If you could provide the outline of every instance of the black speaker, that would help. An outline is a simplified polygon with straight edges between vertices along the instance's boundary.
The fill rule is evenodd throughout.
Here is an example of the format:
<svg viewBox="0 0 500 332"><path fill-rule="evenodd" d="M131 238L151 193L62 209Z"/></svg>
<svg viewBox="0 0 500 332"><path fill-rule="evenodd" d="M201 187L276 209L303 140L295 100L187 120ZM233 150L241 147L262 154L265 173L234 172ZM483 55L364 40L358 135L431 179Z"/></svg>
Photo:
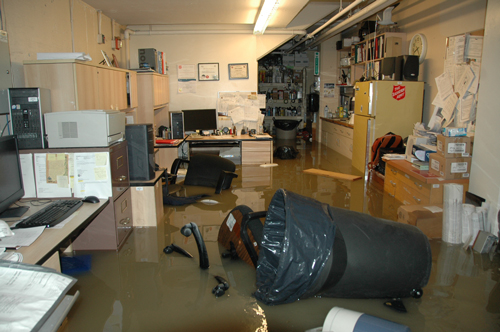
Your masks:
<svg viewBox="0 0 500 332"><path fill-rule="evenodd" d="M158 71L158 60L157 53L156 49L152 48L147 48L149 49L139 49L138 51L139 63L139 68L150 68L156 71Z"/></svg>
<svg viewBox="0 0 500 332"><path fill-rule="evenodd" d="M182 139L184 138L183 119L183 113L181 112L171 112L170 115L170 120L172 136L173 139Z"/></svg>
<svg viewBox="0 0 500 332"><path fill-rule="evenodd" d="M419 73L419 57L412 55L401 55L396 58L395 65L395 80L412 81L417 81Z"/></svg>
<svg viewBox="0 0 500 332"><path fill-rule="evenodd" d="M380 73L379 78L380 80L389 79L394 79L395 69L395 63L396 57L385 57L387 58L383 58L380 62Z"/></svg>
<svg viewBox="0 0 500 332"><path fill-rule="evenodd" d="M310 93L307 97L308 99L307 112L318 112L319 110L319 94L315 93Z"/></svg>
<svg viewBox="0 0 500 332"><path fill-rule="evenodd" d="M125 132L128 145L128 150L129 172L130 180L152 180L155 176L154 147L154 133L152 124L134 124L130 125L126 125Z"/></svg>

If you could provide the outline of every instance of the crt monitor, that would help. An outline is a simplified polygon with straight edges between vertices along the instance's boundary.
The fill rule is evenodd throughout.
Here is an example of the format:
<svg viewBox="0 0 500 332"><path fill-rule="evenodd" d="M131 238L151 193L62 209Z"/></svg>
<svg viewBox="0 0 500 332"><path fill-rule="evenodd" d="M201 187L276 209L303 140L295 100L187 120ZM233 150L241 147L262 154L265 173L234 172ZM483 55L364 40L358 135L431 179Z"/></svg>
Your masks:
<svg viewBox="0 0 500 332"><path fill-rule="evenodd" d="M183 110L184 132L193 132L205 130L212 130L212 131L217 129L217 113L216 109L195 109L191 110Z"/></svg>
<svg viewBox="0 0 500 332"><path fill-rule="evenodd" d="M0 137L0 169L2 170L0 173L0 219L2 218L21 217L29 207L20 207L8 209L10 206L24 196L24 191L18 147L17 138L11 135L11 136Z"/></svg>

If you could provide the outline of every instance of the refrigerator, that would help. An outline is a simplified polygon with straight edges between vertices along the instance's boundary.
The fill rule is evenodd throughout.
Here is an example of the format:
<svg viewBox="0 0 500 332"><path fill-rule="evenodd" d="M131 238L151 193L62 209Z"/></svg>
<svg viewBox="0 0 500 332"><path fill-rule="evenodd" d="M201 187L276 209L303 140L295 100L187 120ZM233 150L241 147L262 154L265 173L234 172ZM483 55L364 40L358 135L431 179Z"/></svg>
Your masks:
<svg viewBox="0 0 500 332"><path fill-rule="evenodd" d="M422 117L424 82L406 81L367 81L355 83L354 91L355 89L353 144L352 167L363 174L367 180L368 172L367 165L371 157L371 148L374 141L378 138L390 132L401 136L403 139L412 134L415 123L421 122Z"/></svg>

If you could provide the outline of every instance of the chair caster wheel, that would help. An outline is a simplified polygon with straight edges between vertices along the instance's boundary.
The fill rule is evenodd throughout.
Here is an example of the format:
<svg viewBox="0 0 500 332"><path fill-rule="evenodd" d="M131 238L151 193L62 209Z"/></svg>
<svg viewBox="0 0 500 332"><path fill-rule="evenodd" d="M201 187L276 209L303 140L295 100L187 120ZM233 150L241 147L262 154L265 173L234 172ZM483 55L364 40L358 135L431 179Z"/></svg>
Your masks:
<svg viewBox="0 0 500 332"><path fill-rule="evenodd" d="M411 291L411 295L412 297L417 299L422 297L423 295L423 290L421 289L415 289Z"/></svg>

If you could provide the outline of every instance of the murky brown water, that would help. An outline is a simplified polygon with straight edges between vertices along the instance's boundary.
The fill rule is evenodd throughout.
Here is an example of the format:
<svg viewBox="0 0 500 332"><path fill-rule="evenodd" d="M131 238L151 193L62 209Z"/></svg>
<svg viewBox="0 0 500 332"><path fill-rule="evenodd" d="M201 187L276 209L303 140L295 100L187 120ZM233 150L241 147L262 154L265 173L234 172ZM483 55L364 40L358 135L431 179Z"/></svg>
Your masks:
<svg viewBox="0 0 500 332"><path fill-rule="evenodd" d="M408 298L403 300L408 312L400 313L383 305L382 299L359 300L327 298L312 298L278 306L267 306L252 297L255 286L255 269L243 262L220 258L223 251L217 241L219 227L231 209L238 205L247 205L255 211L266 210L276 189L283 188L335 206L393 220L396 216L383 193L383 185L372 181L365 186L362 180L352 182L304 174L302 169L315 168L351 174L350 160L320 145L300 143L298 147L301 154L294 160L274 160L280 166L273 168L245 167L237 166L239 177L233 181L233 188L210 198L219 201L215 206L198 203L180 207L165 206L165 223L152 228L136 228L119 252L103 251L76 253L80 255L92 255L92 270L76 275L78 281L75 287L82 294L70 313L66 331L270 331L303 331L321 326L329 310L335 306L366 313L409 326L412 331L500 331L500 276L498 256L492 257L464 251L460 246L451 246L436 240L431 241L433 261L431 278L421 299ZM193 236L186 238L178 230L188 222L195 222L202 233L209 253L210 268L204 271L199 268L197 247ZM215 275L223 276L231 285L226 294L216 299L212 292L216 284ZM169 255L163 254L163 248L173 242L195 255L193 260L175 253ZM212 193L212 188L182 188L187 194Z"/></svg>

